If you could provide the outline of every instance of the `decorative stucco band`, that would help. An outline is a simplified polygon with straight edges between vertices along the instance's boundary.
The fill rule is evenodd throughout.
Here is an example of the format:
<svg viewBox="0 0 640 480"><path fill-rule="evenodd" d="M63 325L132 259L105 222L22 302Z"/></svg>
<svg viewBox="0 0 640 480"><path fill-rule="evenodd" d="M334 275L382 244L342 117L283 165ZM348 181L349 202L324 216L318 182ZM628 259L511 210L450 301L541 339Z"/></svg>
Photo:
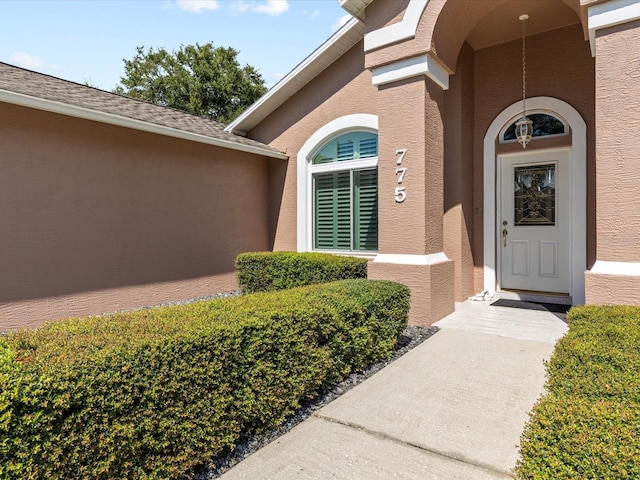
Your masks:
<svg viewBox="0 0 640 480"><path fill-rule="evenodd" d="M437 62L430 54L425 54L373 69L372 72L372 84L377 86L390 83L420 75L425 75L430 78L444 90L449 89L449 74Z"/></svg>
<svg viewBox="0 0 640 480"><path fill-rule="evenodd" d="M611 0L611 1L593 6L588 9L588 21L589 37L592 55L596 57L596 46L595 42L596 36L596 31L602 29L618 25L640 19L640 3L636 0Z"/></svg>
<svg viewBox="0 0 640 480"><path fill-rule="evenodd" d="M619 262L598 260L591 269L591 273L597 274L631 276L640 277L640 263L636 262Z"/></svg>
<svg viewBox="0 0 640 480"><path fill-rule="evenodd" d="M416 32L422 15L430 0L410 0L406 10L401 21L369 33L365 35L364 42L364 48L365 52L379 48L397 42L415 37Z"/></svg>
<svg viewBox="0 0 640 480"><path fill-rule="evenodd" d="M443 251L438 253L423 255L401 254L378 254L373 261L376 263L389 263L401 265L430 265L450 260Z"/></svg>

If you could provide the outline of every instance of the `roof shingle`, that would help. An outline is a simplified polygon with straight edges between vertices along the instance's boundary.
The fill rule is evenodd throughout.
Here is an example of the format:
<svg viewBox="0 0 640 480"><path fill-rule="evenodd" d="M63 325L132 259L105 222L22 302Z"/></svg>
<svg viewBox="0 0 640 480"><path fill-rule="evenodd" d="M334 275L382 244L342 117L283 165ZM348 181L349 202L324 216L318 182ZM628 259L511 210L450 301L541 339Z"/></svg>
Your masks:
<svg viewBox="0 0 640 480"><path fill-rule="evenodd" d="M262 143L224 131L225 125L207 118L186 113L172 108L164 107L101 90L0 62L0 89L10 92L94 111L161 126L189 133L201 135L227 143L257 148L278 154L283 153Z"/></svg>

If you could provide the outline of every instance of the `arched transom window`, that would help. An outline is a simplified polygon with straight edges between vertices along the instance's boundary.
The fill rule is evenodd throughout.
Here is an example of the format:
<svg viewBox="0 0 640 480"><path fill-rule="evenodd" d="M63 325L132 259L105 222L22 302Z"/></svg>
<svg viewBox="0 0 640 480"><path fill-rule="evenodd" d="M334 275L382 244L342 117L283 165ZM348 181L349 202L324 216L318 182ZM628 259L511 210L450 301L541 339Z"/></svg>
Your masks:
<svg viewBox="0 0 640 480"><path fill-rule="evenodd" d="M378 176L377 172L378 154L378 138L375 132L358 131L340 135L321 146L311 158L309 172L311 176L313 192L313 249L323 251L339 251L344 252L377 251L378 245Z"/></svg>
<svg viewBox="0 0 640 480"><path fill-rule="evenodd" d="M560 119L548 113L532 113L526 115L533 123L533 131L532 138L556 135L564 135L568 133L565 123ZM504 130L500 138L501 143L516 142L515 124L518 119L516 119Z"/></svg>

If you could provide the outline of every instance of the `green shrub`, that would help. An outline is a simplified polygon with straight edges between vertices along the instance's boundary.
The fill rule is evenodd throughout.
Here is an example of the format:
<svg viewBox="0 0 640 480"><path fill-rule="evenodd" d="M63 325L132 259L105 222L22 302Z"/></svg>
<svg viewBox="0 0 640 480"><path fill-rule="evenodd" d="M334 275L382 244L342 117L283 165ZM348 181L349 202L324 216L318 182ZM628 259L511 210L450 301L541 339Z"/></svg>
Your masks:
<svg viewBox="0 0 640 480"><path fill-rule="evenodd" d="M0 479L80 478L85 479L141 478L150 479L178 478L194 466L211 460L226 448L232 447L239 437L277 426L303 402L351 371L391 355L395 341L406 324L409 301L407 288L401 285L382 281L352 280L311 287L97 317L62 320L34 330L17 331L0 340Z"/></svg>
<svg viewBox="0 0 640 480"><path fill-rule="evenodd" d="M236 267L238 271L238 281L244 293L280 290L301 286L328 282L346 279L367 278L367 263L366 259L314 252L299 253L295 252L257 252L240 254L236 260Z"/></svg>
<svg viewBox="0 0 640 480"><path fill-rule="evenodd" d="M640 479L640 307L590 306L571 309L569 315L570 331L558 344L547 368L549 376L547 384L548 394L541 399L534 409L521 441L522 459L517 468L518 478L547 479Z"/></svg>

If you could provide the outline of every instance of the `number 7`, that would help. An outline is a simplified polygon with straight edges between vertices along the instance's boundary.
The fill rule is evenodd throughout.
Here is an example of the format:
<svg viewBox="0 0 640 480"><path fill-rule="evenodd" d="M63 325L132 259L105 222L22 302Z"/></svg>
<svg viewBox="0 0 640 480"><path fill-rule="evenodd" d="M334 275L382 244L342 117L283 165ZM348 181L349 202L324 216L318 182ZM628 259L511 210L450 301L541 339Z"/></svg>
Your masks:
<svg viewBox="0 0 640 480"><path fill-rule="evenodd" d="M397 165L401 165L406 155L407 151L407 149L405 148L403 149L399 149L395 151L396 156L399 156L397 160Z"/></svg>

